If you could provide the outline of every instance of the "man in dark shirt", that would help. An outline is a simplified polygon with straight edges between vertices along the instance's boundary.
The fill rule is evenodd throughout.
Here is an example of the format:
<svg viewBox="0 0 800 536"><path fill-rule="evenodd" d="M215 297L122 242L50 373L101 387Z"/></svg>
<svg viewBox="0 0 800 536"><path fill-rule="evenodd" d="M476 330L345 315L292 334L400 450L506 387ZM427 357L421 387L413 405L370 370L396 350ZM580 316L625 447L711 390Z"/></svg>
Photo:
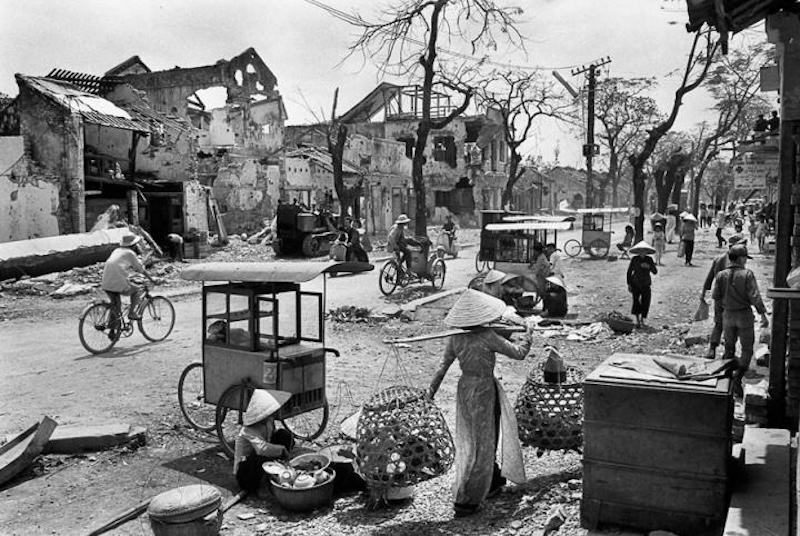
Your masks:
<svg viewBox="0 0 800 536"><path fill-rule="evenodd" d="M735 393L741 396L743 392L741 382L744 375L748 369L752 358L755 338L753 306L761 316L761 327L767 327L769 323L754 273L745 267L746 261L750 258L746 246L738 244L730 248L728 255L730 265L715 276L712 298L722 301L723 315L723 329L725 341L724 359L735 359L737 338L742 346L742 354L738 361L738 369L734 376L734 385Z"/></svg>
<svg viewBox="0 0 800 536"><path fill-rule="evenodd" d="M710 336L709 349L706 358L713 359L716 357L716 350L720 343L723 329L722 320L723 313L721 300L715 300L714 305L714 325ZM729 267L728 252L725 252L713 261L705 280L701 294L701 301L705 302L706 293L711 290L716 276L719 272ZM741 235L734 235L727 240L730 248L737 244L747 242Z"/></svg>
<svg viewBox="0 0 800 536"><path fill-rule="evenodd" d="M770 133L777 133L779 129L780 125L780 120L778 116L778 111L771 111L771 118L767 122Z"/></svg>

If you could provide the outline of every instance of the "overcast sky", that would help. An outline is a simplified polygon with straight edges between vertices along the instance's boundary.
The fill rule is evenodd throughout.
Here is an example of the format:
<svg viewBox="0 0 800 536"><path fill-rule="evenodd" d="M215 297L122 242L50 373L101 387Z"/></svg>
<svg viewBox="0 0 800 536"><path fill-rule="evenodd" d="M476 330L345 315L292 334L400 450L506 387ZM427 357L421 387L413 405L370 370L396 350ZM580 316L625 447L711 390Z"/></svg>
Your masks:
<svg viewBox="0 0 800 536"><path fill-rule="evenodd" d="M44 75L56 67L99 75L131 56L138 55L152 70L208 65L254 47L277 78L289 116L288 125L312 121L312 112L329 114L334 88L340 87L340 111L351 107L383 79L373 66L357 57L344 60L357 30L304 0L135 0L0 0L0 91L12 95L18 94L13 74ZM525 8L521 30L528 39L527 53L502 54L494 60L558 71L575 86L581 86L584 78L570 76L570 69L610 55L612 62L601 72L605 76L657 76L662 88L656 96L663 108L668 107L679 79L675 71L682 68L693 37L683 28L687 20L685 0L527 0L517 3ZM552 161L554 146L560 146L562 164L583 166L580 157L581 134L542 123L527 144L528 151ZM688 96L677 125L687 129L703 118L708 102L699 94ZM376 8L388 0L321 0L345 12L359 11L367 19L374 19ZM763 22L736 38L735 43L763 40Z"/></svg>

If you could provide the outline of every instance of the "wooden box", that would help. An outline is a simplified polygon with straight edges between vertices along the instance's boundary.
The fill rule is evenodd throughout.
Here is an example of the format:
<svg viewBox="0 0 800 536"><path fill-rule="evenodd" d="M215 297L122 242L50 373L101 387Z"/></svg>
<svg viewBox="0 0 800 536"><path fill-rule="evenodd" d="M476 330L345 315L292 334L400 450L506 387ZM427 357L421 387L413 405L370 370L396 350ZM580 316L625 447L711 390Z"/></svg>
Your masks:
<svg viewBox="0 0 800 536"><path fill-rule="evenodd" d="M602 524L628 526L646 530L668 530L682 536L718 535L724 525L729 499L729 461L732 443L733 400L730 393L730 379L709 380L704 383L645 377L609 364L620 357L652 360L652 356L635 356L628 354L615 354L589 375L585 381L584 470L582 524L593 529Z"/></svg>

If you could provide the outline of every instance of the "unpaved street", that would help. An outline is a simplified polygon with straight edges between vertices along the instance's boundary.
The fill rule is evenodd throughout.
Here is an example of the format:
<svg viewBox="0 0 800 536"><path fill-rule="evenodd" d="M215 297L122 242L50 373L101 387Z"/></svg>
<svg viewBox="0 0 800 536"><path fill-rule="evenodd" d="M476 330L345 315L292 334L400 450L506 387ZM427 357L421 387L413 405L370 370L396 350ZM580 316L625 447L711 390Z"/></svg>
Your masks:
<svg viewBox="0 0 800 536"><path fill-rule="evenodd" d="M96 424L122 422L148 427L148 445L135 451L117 450L83 456L47 456L11 486L0 492L0 532L4 534L81 534L86 528L163 490L190 483L209 482L235 493L228 460L220 458L214 438L188 429L177 406L176 389L179 374L187 364L200 359L200 300L197 292L175 299L177 325L168 340L157 344L147 343L139 333L121 341L113 352L102 357L86 354L77 339L77 317L88 297L58 302L41 297L41 314L0 322L0 350L3 373L0 382L0 435L15 433L47 414L62 424ZM252 498L230 511L223 534L250 534L264 521L279 534L365 534L530 533L545 516L551 504L562 503L570 515L562 534L586 534L579 526L579 501L565 481L580 478L580 456L555 452L538 459L534 452L526 452L530 485L510 489L472 521L453 520L449 494L450 475L420 485L416 501L401 510L369 512L357 496L337 500L332 509L308 516L290 515L266 499ZM435 308L412 323L394 320L374 325L328 323L328 346L340 349L342 358L328 360L328 393L332 417L320 443L335 441L339 423L374 390L400 380L425 386L442 353L443 341L416 344L400 352L403 373L394 364L392 352L380 342L384 337L436 331L443 311ZM684 267L672 244L655 282L650 328L629 336L584 343L552 341L564 349L565 358L587 371L616 350L639 352L686 351L681 337L695 308L700 287L712 258L718 254L711 231L700 231L694 268ZM584 256L565 260L571 311L588 318L605 311L629 312L629 298L625 286L626 261L593 261ZM376 286L380 262L372 273L328 279L327 309L351 304L379 311L388 304ZM513 401L540 350L534 349L533 357L521 363L499 360L497 372ZM474 247L448 263L445 290L465 285L474 274ZM436 399L452 426L457 367L452 368ZM755 271L764 294L771 269L769 259L756 255L749 265ZM145 516L116 530L115 534L151 534ZM392 303L421 293L413 287L392 298ZM245 522L235 517L242 512L256 513L256 519ZM0 294L3 307L13 307L13 298ZM378 380L385 359L390 358L384 377ZM698 346L687 350L700 355L705 349ZM521 528L511 524L522 520Z"/></svg>

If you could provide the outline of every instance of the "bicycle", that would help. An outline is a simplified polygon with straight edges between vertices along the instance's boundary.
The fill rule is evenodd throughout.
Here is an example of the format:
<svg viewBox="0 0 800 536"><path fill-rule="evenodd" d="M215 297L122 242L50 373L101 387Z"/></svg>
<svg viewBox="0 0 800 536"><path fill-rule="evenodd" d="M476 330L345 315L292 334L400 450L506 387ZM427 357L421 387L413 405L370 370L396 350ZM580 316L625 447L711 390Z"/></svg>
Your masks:
<svg viewBox="0 0 800 536"><path fill-rule="evenodd" d="M130 319L130 305L123 306L121 310L116 310L111 302L106 300L92 302L84 308L79 318L79 337L82 344L90 353L97 354L107 352L118 342L121 337L128 337L132 335L134 330L134 319ZM174 327L175 319L175 312L172 304L165 296L151 296L149 286L144 285L144 293L139 304L140 318L135 320L141 332L146 339L152 342L162 341L168 337Z"/></svg>

